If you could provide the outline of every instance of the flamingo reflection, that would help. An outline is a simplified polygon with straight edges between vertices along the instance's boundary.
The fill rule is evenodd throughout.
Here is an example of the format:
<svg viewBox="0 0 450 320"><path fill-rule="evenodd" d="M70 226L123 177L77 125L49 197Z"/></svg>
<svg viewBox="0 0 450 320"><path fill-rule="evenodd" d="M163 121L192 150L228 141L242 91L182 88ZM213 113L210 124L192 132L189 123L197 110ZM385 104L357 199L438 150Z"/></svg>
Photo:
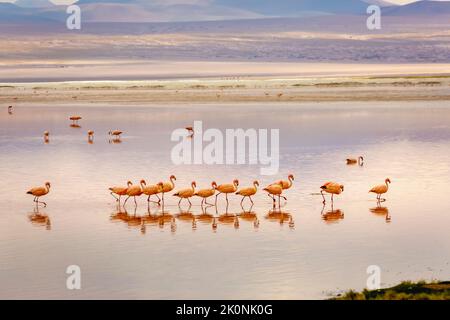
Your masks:
<svg viewBox="0 0 450 320"><path fill-rule="evenodd" d="M272 210L268 212L268 213L265 217L266 220L275 222L275 221L279 222L280 225L283 225L287 220L288 222L290 227L294 227L294 221L292 216L290 213L281 211L282 210Z"/></svg>
<svg viewBox="0 0 450 320"><path fill-rule="evenodd" d="M382 207L380 204L380 202L377 202L377 206L369 209L372 214L382 217L384 217L386 222L388 223L391 222L391 217L389 213L389 211L387 207Z"/></svg>
<svg viewBox="0 0 450 320"><path fill-rule="evenodd" d="M40 212L38 208L35 208L32 213L29 214L28 217L32 225L45 227L46 230L51 230L51 222L50 218L46 213L42 212Z"/></svg>
<svg viewBox="0 0 450 320"><path fill-rule="evenodd" d="M325 223L330 224L338 223L339 221L344 219L344 212L340 209L338 209L334 210L333 206L332 209L330 211L324 212L325 206L325 204L324 203L321 213L322 219Z"/></svg>

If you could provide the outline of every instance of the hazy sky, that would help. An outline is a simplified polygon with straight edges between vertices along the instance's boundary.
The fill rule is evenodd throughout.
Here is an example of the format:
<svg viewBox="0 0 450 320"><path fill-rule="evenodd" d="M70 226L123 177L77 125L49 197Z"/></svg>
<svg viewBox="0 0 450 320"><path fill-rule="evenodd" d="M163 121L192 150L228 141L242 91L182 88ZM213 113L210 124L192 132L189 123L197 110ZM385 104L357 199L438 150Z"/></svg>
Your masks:
<svg viewBox="0 0 450 320"><path fill-rule="evenodd" d="M401 4L409 3L417 1L420 1L418 0L385 0L392 3ZM76 2L76 0L49 0L52 2L58 4L70 4ZM192 0L179 0L177 1L173 1L171 2L183 3L188 2L192 3ZM0 2L15 2L15 0L0 0ZM449 1L447 0L436 0L439 1Z"/></svg>

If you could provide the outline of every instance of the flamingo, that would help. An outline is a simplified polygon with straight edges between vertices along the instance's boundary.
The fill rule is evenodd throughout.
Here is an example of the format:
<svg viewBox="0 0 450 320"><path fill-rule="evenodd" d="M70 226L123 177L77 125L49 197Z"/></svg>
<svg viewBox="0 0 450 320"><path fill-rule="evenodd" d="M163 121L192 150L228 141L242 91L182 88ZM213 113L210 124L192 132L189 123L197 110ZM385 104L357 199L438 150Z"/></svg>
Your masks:
<svg viewBox="0 0 450 320"><path fill-rule="evenodd" d="M357 163L359 164L357 165L363 166L363 162L364 160L363 156L359 156L358 159L352 158L348 158L346 159L347 165L353 165Z"/></svg>
<svg viewBox="0 0 450 320"><path fill-rule="evenodd" d="M120 205L120 202L121 196L125 196L127 194L127 190L132 184L131 180L127 182L127 187L111 187L108 189L112 192L110 193L116 200ZM114 194L118 195L119 197L117 198Z"/></svg>
<svg viewBox="0 0 450 320"><path fill-rule="evenodd" d="M32 195L35 197L33 201L34 202L35 202L37 206L40 203L42 203L46 208L47 204L45 202L39 202L39 198L46 195L50 192L50 182L46 182L44 187L35 187L29 190L27 193Z"/></svg>
<svg viewBox="0 0 450 320"><path fill-rule="evenodd" d="M220 194L224 193L226 196L226 200L228 205L228 199L227 195L230 193L235 193L237 190L238 185L239 187L239 181L236 179L234 179L232 184L223 184L216 187L216 190L220 192L216 195L215 201L215 205L217 205L217 198Z"/></svg>
<svg viewBox="0 0 450 320"><path fill-rule="evenodd" d="M194 180L191 184L191 188L188 189L184 189L179 191L172 195L180 198L178 204L179 206L182 200L183 199L187 199L190 205L192 205L192 204L189 198L191 198L195 193L196 182Z"/></svg>
<svg viewBox="0 0 450 320"><path fill-rule="evenodd" d="M92 130L90 130L87 132L88 136L88 142L91 143L93 142L94 138L94 131Z"/></svg>
<svg viewBox="0 0 450 320"><path fill-rule="evenodd" d="M193 137L194 135L194 130L192 126L189 126L185 128L190 134L189 137Z"/></svg>
<svg viewBox="0 0 450 320"><path fill-rule="evenodd" d="M332 203L334 200L334 196L335 194L337 195L341 194L344 190L344 186L338 183L332 182L327 182L319 188L323 189L321 190L321 194L323 198L323 202L325 205L326 201L323 192L324 191L331 194L331 199Z"/></svg>
<svg viewBox="0 0 450 320"><path fill-rule="evenodd" d="M244 188L235 193L237 194L235 195L239 195L243 197L240 204L242 205L243 202L246 197L248 197L253 205L254 203L251 197L251 196L255 195L257 191L257 187L259 187L259 183L258 181L254 181L253 183L253 187L250 187Z"/></svg>
<svg viewBox="0 0 450 320"><path fill-rule="evenodd" d="M69 118L72 122L72 126L77 126L78 128L78 121L82 119L82 117L80 116L72 116Z"/></svg>
<svg viewBox="0 0 450 320"><path fill-rule="evenodd" d="M8 108L8 114L11 115L13 114L13 109L12 111L13 107L13 106L10 105Z"/></svg>
<svg viewBox="0 0 450 320"><path fill-rule="evenodd" d="M392 181L388 178L385 179L385 184L379 185L372 188L369 192L376 193L377 195L377 201L386 201L386 199L382 199L381 196L383 194L387 193L389 189L389 185L391 182Z"/></svg>
<svg viewBox="0 0 450 320"><path fill-rule="evenodd" d="M135 204L137 207L137 204L136 197L141 196L143 192L142 193L142 189L140 185L135 185L131 184L127 189L126 194L128 196L124 203L124 208L126 204L130 197L133 197L134 199Z"/></svg>
<svg viewBox="0 0 450 320"><path fill-rule="evenodd" d="M147 186L145 180L141 180L140 182L143 194L148 195L148 197L147 201L150 202L158 203L158 205L160 204L161 200L158 195L158 193L161 193L163 189L163 183L161 182L157 183L159 184ZM156 196L158 199L158 201L152 201L150 200L152 195L156 195Z"/></svg>
<svg viewBox="0 0 450 320"><path fill-rule="evenodd" d="M115 136L116 138L120 140L121 138L121 134L122 136L123 132L118 130L112 130L114 131L109 131L109 135Z"/></svg>
<svg viewBox="0 0 450 320"><path fill-rule="evenodd" d="M47 143L45 144L49 143L49 131L44 131L44 143Z"/></svg>
<svg viewBox="0 0 450 320"><path fill-rule="evenodd" d="M162 196L162 200L164 203L164 194L172 191L175 187L174 181L176 181L176 179L175 175L171 175L169 179L171 181L163 183Z"/></svg>
<svg viewBox="0 0 450 320"><path fill-rule="evenodd" d="M294 175L293 174L289 174L288 176L288 180L280 180L276 182L272 183L275 184L281 184L281 185L284 191L285 190L289 189L292 187L294 179ZM285 200L287 200L288 199L284 196L280 196ZM275 199L269 194L268 193L269 197L272 197L275 202Z"/></svg>
<svg viewBox="0 0 450 320"><path fill-rule="evenodd" d="M276 201L274 196L278 196L279 205L280 207L280 198L282 197L283 187L281 182L277 182L279 183L272 184L263 189L264 191L268 192L269 196L271 196L272 197L274 206Z"/></svg>
<svg viewBox="0 0 450 320"><path fill-rule="evenodd" d="M202 207L204 203L208 205L212 206L214 205L207 202L207 198L208 198L214 195L216 190L217 184L214 180L211 184L212 188L199 190L194 195L202 198L201 206L202 204Z"/></svg>

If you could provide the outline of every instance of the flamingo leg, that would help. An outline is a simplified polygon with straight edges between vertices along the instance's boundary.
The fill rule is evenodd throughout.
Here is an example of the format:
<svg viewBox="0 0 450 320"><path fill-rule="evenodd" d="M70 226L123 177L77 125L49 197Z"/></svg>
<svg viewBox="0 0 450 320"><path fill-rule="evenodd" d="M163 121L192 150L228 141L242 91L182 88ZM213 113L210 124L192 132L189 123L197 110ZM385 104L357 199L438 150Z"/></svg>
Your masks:
<svg viewBox="0 0 450 320"><path fill-rule="evenodd" d="M334 194L332 194L331 198L331 202L334 203Z"/></svg>
<svg viewBox="0 0 450 320"><path fill-rule="evenodd" d="M229 202L228 199L228 193L225 193L226 196L227 206Z"/></svg>
<svg viewBox="0 0 450 320"><path fill-rule="evenodd" d="M42 204L44 205L45 208L47 205L45 202L41 202L39 201L39 197L37 197L36 203L37 205Z"/></svg>
<svg viewBox="0 0 450 320"><path fill-rule="evenodd" d="M244 196L241 200L240 204L241 204L242 207L242 204L246 196Z"/></svg>
<svg viewBox="0 0 450 320"><path fill-rule="evenodd" d="M192 204L189 198L186 199L188 200L190 207Z"/></svg>
<svg viewBox="0 0 450 320"><path fill-rule="evenodd" d="M252 205L252 207L254 203L251 197L249 195L250 202L251 200Z"/></svg>
<svg viewBox="0 0 450 320"><path fill-rule="evenodd" d="M215 200L215 204L217 207L217 204L218 196L222 193L220 192L216 195Z"/></svg>
<svg viewBox="0 0 450 320"><path fill-rule="evenodd" d="M134 200L135 206L137 206L137 203L135 195L134 198L133 196Z"/></svg>
<svg viewBox="0 0 450 320"><path fill-rule="evenodd" d="M123 205L124 206L125 206L130 197L131 196L128 196L125 201Z"/></svg>
<svg viewBox="0 0 450 320"><path fill-rule="evenodd" d="M179 207L182 199L181 197L178 203L178 205Z"/></svg>
<svg viewBox="0 0 450 320"><path fill-rule="evenodd" d="M323 204L327 203L326 202L326 200L323 193L323 190L321 190L321 194L323 198Z"/></svg>

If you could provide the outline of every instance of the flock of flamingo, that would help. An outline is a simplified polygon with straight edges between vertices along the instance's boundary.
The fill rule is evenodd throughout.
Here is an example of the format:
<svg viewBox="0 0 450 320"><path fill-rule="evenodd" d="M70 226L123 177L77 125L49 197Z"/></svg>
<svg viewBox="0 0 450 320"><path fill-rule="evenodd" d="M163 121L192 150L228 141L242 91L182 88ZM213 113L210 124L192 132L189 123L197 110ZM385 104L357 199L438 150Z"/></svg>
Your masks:
<svg viewBox="0 0 450 320"><path fill-rule="evenodd" d="M195 181L192 182L190 188L181 189L171 195L179 198L178 205L180 206L183 199L192 205L191 198L196 197L202 198L201 205L216 206L219 195L224 194L228 205L228 194L234 194L242 197L240 202L241 206L247 197L253 206L254 203L252 197L258 192L259 182L255 180L252 186L238 189L239 182L236 178L232 183L222 184L218 185L214 180L209 188L196 190L197 185ZM176 176L172 175L167 182L162 182L152 185L147 185L146 181L142 179L139 184L135 185L129 180L126 186L115 186L109 188L111 194L120 205L121 197L125 196L127 197L123 204L124 208L130 198L133 198L137 207L137 202L136 198L145 195L148 203L152 202L159 205L164 202L164 195L171 192L175 189ZM287 201L287 199L282 193L292 187L294 179L294 175L290 174L287 180L278 180L267 186L263 189L272 200L275 208L277 197L279 207L282 198ZM327 203L323 192L331 194L331 200L332 204L334 200L334 195L340 195L344 190L344 185L330 181L323 184L320 188L320 193L323 199L323 204ZM38 205L40 203L46 206L47 204L38 200L42 197L49 194L51 185L48 181L43 186L31 188L27 193L35 197L33 201ZM384 183L371 188L369 192L377 194L376 198L378 203L387 200L380 197L384 194L388 192L391 180L387 177ZM362 167L365 159L361 155L357 158L350 158L346 159L347 165L352 165L357 164ZM78 121L83 118L79 116L72 116L69 118L72 122L71 127L80 127ZM107 133L119 140L123 132L118 130L110 131ZM88 141L93 142L94 131L88 130ZM190 126L185 128L189 133L189 137L194 136L194 130ZM49 131L44 131L44 141L49 142ZM207 200L215 195L215 204L210 204ZM8 106L8 113L12 115L12 106ZM157 197L157 201L151 200L152 196Z"/></svg>
<svg viewBox="0 0 450 320"><path fill-rule="evenodd" d="M238 189L239 182L236 178L232 183L218 185L214 180L209 188L196 190L197 185L195 181L192 182L190 188L182 189L172 194L179 199L178 206L184 198L192 206L190 198L195 197L201 198L201 205L216 206L220 194L224 194L227 204L229 203L228 194L235 194L242 197L240 205L247 197L253 206L254 203L252 197L257 193L259 185L259 181L254 181L252 186ZM122 196L127 196L123 205L125 206L130 197L134 199L135 205L137 205L136 198L145 195L148 203L153 202L159 205L164 201L164 194L174 191L176 178L173 174L166 183L162 182L152 185L147 185L145 180L141 180L139 185L135 185L129 180L126 186L117 186L109 188L112 196L118 201L120 206L120 201ZM280 207L280 198L282 197L286 200L288 199L282 195L283 191L292 188L294 177L291 173L286 180L281 180L277 181L263 189L272 199L275 207L276 197L278 197L278 203ZM208 198L215 196L215 204L208 203ZM152 195L158 199L157 201L151 200Z"/></svg>
<svg viewBox="0 0 450 320"><path fill-rule="evenodd" d="M254 181L252 186L238 189L239 182L236 178L232 183L218 185L214 180L209 188L196 190L197 186L195 181L192 182L190 188L182 189L172 194L174 196L179 198L178 206L184 198L192 206L191 197L197 197L201 198L201 206L205 205L210 206L217 206L217 202L219 195L224 194L227 204L229 203L228 194L234 194L242 197L240 202L240 206L247 197L253 206L254 203L252 197L257 193L259 185L259 181ZM159 205L164 202L164 195L174 191L176 178L173 174L167 182L162 182L152 185L147 185L145 180L142 179L138 185L134 185L131 181L127 181L127 186L115 186L108 189L120 206L121 196L127 197L123 204L124 208L130 198L133 198L137 207L137 197L145 195L148 203L152 202ZM283 194L284 190L290 189L293 185L294 175L290 174L287 180L279 180L269 185L263 189L272 200L275 208L276 202L276 198L278 198L278 207L280 207L281 198L287 201L287 199ZM340 195L344 190L344 185L334 182L327 182L320 187L320 192L323 198L323 204L327 203L323 192L331 194L331 202L333 203L334 199L334 195ZM30 189L27 193L34 196L34 202L37 204L41 203L46 207L46 202L40 202L39 198L46 195L50 192L50 183L46 182L44 186ZM368 191L377 194L377 202L385 201L381 196L389 190L390 179L386 178L385 184L377 185ZM215 204L208 203L208 198L215 196ZM157 197L157 201L151 199L152 196Z"/></svg>

